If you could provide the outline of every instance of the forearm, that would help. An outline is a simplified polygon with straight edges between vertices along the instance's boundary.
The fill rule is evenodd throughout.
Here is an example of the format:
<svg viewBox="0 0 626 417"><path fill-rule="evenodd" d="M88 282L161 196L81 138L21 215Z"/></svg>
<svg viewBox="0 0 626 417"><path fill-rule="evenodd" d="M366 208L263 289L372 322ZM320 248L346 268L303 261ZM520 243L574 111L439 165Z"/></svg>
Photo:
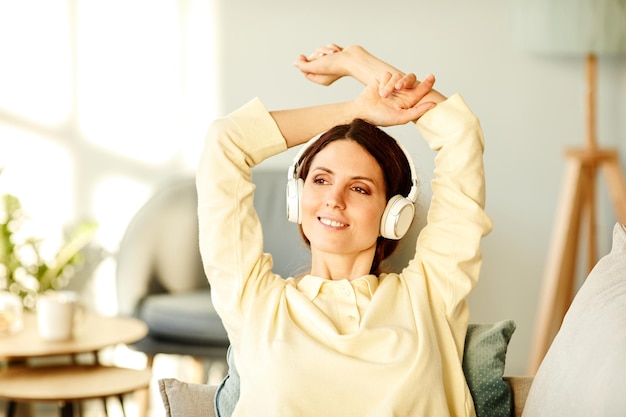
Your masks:
<svg viewBox="0 0 626 417"><path fill-rule="evenodd" d="M292 147L303 143L317 135L337 125L350 123L353 119L365 116L359 113L358 108L353 101L340 102L342 103L327 104L295 109L272 111L270 113L286 141L287 147Z"/></svg>
<svg viewBox="0 0 626 417"><path fill-rule="evenodd" d="M384 61L376 57L360 46L359 45L345 47L341 53L344 54L341 64L346 75L351 76L365 85L375 82L380 75L385 72L406 74L404 72L396 68ZM437 91L433 89L417 103L431 102L440 103L447 98Z"/></svg>
<svg viewBox="0 0 626 417"><path fill-rule="evenodd" d="M431 185L433 195L431 200L427 218L427 225L422 230L417 240L417 262L412 262L409 268L417 272L424 270L428 272L432 288L440 291L447 304L446 308L451 317L458 312L457 308L475 286L479 276L481 262L480 239L491 231L492 223L485 211L485 184L483 154L484 150L484 140L479 121L469 108L460 95L454 95L445 103L435 109L420 120L417 126L432 150L436 151L434 178Z"/></svg>

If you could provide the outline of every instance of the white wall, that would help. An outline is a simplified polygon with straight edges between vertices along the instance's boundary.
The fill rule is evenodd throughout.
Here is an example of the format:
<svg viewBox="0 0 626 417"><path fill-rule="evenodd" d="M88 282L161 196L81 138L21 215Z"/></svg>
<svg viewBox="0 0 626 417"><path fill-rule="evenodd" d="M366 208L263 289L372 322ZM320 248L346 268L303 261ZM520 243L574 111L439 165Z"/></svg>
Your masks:
<svg viewBox="0 0 626 417"><path fill-rule="evenodd" d="M583 144L585 129L585 79L583 59L537 57L513 48L506 0L385 0L320 0L313 2L286 0L178 0L177 5L186 4L193 19L179 19L209 28L212 20L201 12L209 2L216 5L218 73L206 75L217 80L218 112L225 115L257 95L272 109L350 99L362 88L351 80L341 80L329 89L307 82L291 64L300 53L308 53L324 43L335 42L341 45L360 44L400 68L422 76L431 71L438 79L436 87L445 94L461 93L482 121L487 143L485 156L488 188L487 210L495 222L495 229L484 241L484 264L481 282L470 300L472 322L490 322L510 318L518 322L508 355L508 374L525 373L541 281L564 168L563 148ZM6 167L0 182L2 189L29 191L45 201L30 205L27 212L50 211L57 206L62 219L120 212L118 218L128 218L159 182L189 169L178 152L161 164L151 164L106 151L86 140L79 125L80 115L73 114L59 125L45 126L0 109L0 164ZM619 148L623 167L626 156L626 57L599 59L598 133L601 144ZM423 187L422 196L427 201L434 156L411 125L391 129L413 155ZM606 253L615 216L602 189L599 230L601 250ZM95 210L99 183L119 176L140 188L121 193L118 181L112 181L103 209ZM0 66L0 80L12 80L24 70L8 58ZM38 137L32 143L45 143L55 150L63 149L60 166L47 147L37 147L17 133L17 129ZM113 67L135 68L144 55L135 53L121 56ZM113 4L106 18L96 14L106 25L103 39L108 39L108 27L117 27L115 18L122 16ZM122 236L124 221L112 225L97 217L103 230L117 239ZM39 90L26 81L23 94L29 104L40 103ZM293 154L289 152L268 160L265 166L286 168ZM103 284L109 291L113 281L113 264L103 267ZM115 91L118 87L105 67L97 79ZM210 44L210 39L192 25L195 46ZM24 28L24 33L40 33L29 28L37 23L28 18L15 27ZM1 56L21 37L16 35L0 45ZM97 298L108 306L110 301L97 286ZM136 21L137 33L147 34L145 22ZM172 3L156 2L162 14ZM205 83L200 83L192 92L202 95ZM154 16L154 10L140 14L147 19ZM153 137L133 139L152 144ZM116 51L121 46L114 43L106 51ZM195 105L193 115L206 108ZM118 119L109 122L123 130ZM40 45L42 37L35 37L34 45ZM36 66L45 75L45 65ZM105 106L103 114L113 117ZM19 149L33 147L32 153ZM106 248L115 249L114 240ZM147 29L156 30L154 21ZM208 45L206 55L213 53Z"/></svg>
<svg viewBox="0 0 626 417"><path fill-rule="evenodd" d="M436 88L448 95L460 91L481 120L487 143L485 156L488 190L487 208L495 223L495 229L484 241L484 263L481 282L470 300L472 322L490 322L512 318L518 325L509 349L507 374L525 374L539 291L564 168L563 148L583 144L585 131L585 75L583 59L537 57L512 47L507 2L499 0L444 0L435 2L422 0L359 0L300 2L289 0L258 1L248 0L227 0L218 5L218 56L219 114L230 112L254 96L259 96L269 108L275 109L349 99L359 92L361 87L350 79L328 88L308 83L291 64L300 53L309 53L320 45L335 42L341 45L360 44L398 67L422 76L431 71L437 78ZM601 144L619 148L623 161L626 151L626 59L602 58L599 62L598 131ZM426 195L431 176L433 155L410 126L391 131L407 146L414 157ZM603 191L599 227L601 253L607 251L615 217ZM268 160L265 166L286 167L293 154L289 153Z"/></svg>

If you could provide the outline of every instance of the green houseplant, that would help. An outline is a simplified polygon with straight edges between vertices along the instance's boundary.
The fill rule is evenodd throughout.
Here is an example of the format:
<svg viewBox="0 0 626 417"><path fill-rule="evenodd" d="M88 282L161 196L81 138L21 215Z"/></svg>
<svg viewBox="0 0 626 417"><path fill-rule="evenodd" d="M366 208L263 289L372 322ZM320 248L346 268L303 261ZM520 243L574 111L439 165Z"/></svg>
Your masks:
<svg viewBox="0 0 626 417"><path fill-rule="evenodd" d="M39 237L25 236L20 231L29 219L22 207L20 201L16 196L9 194L1 195L0 208L0 291L6 291L18 295L22 300L24 308L31 309L35 306L37 294L52 290L57 290L66 286L78 267L84 260L83 250L92 239L97 229L97 224L93 222L82 222L68 234L64 242L52 256L44 257L43 244L45 240Z"/></svg>

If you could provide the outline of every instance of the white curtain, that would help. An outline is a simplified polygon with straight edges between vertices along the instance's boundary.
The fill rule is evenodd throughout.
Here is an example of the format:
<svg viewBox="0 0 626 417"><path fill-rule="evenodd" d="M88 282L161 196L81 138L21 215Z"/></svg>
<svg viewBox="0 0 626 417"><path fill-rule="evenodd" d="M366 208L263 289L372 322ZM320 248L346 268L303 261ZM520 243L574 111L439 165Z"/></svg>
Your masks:
<svg viewBox="0 0 626 417"><path fill-rule="evenodd" d="M35 233L52 241L59 238L63 225L87 218L96 220L101 226L96 240L113 255L128 221L162 180L193 172L204 134L214 115L216 99L214 88L215 13L212 0L0 0L0 170L0 194L9 193L17 195L34 222Z"/></svg>

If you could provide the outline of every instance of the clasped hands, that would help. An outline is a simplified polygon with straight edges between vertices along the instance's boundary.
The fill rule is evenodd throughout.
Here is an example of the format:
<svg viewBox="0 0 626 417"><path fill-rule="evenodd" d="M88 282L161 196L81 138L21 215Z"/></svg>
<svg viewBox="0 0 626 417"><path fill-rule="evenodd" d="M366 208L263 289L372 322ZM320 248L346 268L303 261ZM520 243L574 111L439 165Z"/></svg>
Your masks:
<svg viewBox="0 0 626 417"><path fill-rule="evenodd" d="M344 48L334 44L330 44L319 48L309 56L302 55L293 63L305 76L310 81L327 86L345 76L352 76L366 86L364 90L353 102L360 117L380 126L403 124L411 121L415 121L436 105L436 101L431 101L427 95L432 92L435 80L434 76L428 75L419 83L414 73L406 74L372 55L360 46L352 46Z"/></svg>

